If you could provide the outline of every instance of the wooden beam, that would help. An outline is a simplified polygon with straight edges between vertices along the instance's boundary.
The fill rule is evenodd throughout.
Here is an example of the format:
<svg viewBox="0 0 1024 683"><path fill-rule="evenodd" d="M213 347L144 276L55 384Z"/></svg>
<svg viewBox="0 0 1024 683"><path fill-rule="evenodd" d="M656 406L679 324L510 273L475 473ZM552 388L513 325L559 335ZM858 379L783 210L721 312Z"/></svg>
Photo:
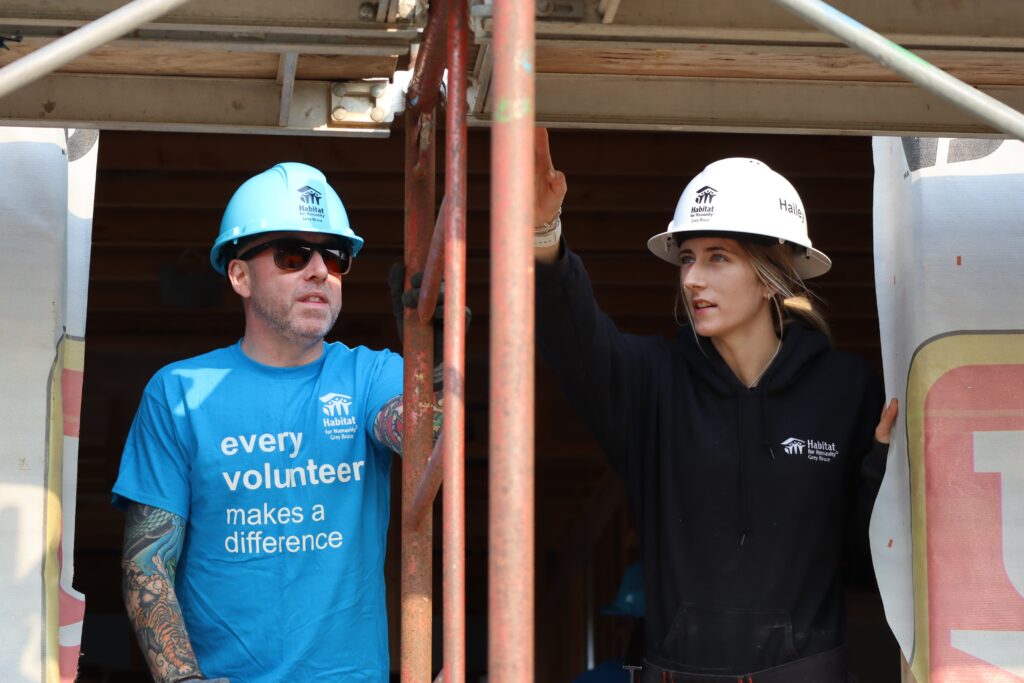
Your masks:
<svg viewBox="0 0 1024 683"><path fill-rule="evenodd" d="M52 74L0 100L0 123L7 125L24 125L83 128L208 132L385 137L390 133L386 126L365 125L345 127L327 126L330 82L304 81L296 83L287 125L279 126L280 91L274 80L177 78Z"/></svg>
<svg viewBox="0 0 1024 683"><path fill-rule="evenodd" d="M544 41L536 46L537 73L559 74L618 75L713 78L739 78L791 80L901 82L906 80L867 56L846 47L749 45L731 45L700 43L613 43L586 41ZM918 50L917 55L971 85L1024 85L1024 51L938 50Z"/></svg>
<svg viewBox="0 0 1024 683"><path fill-rule="evenodd" d="M308 46L278 46L281 52L243 49L221 50L206 43L191 44L166 42L117 41L86 54L61 68L59 73L238 78L274 79L280 54L308 49ZM344 80L377 77L389 77L393 74L401 49L389 46L376 49L382 54L303 54L296 72L296 78L308 80ZM54 39L28 36L20 43L10 43L10 50L0 50L0 68L50 43Z"/></svg>
<svg viewBox="0 0 1024 683"><path fill-rule="evenodd" d="M361 18L360 6L366 0L304 0L300 2L286 3L275 0L219 0L215 2L190 2L162 18L164 23L189 24L252 25L318 29L331 28L338 29L387 27ZM90 21L110 12L122 5L122 0L6 0L2 11L6 16L65 21ZM408 22L392 28L409 28Z"/></svg>
<svg viewBox="0 0 1024 683"><path fill-rule="evenodd" d="M542 125L580 128L798 133L878 134L891 135L999 135L961 110L909 84L887 83L802 81L614 76L576 76L565 74L539 74L537 80L537 122ZM980 89L1018 110L1024 109L1024 89L1007 86L989 86ZM488 116L494 109L490 97L484 106ZM475 121L484 122L486 118L476 115Z"/></svg>
<svg viewBox="0 0 1024 683"><path fill-rule="evenodd" d="M959 36L966 35L1017 38L1021 37L1020 27L1024 25L1024 4L1016 0L907 0L831 0L830 4L876 31L889 35L918 33L937 36ZM697 3L691 2L666 2L662 0L633 0L622 4L615 18L615 25L697 27L766 31L804 30L808 27L800 18L771 3L760 0L732 0L728 2Z"/></svg>
<svg viewBox="0 0 1024 683"><path fill-rule="evenodd" d="M649 24L630 25L617 21L613 24L557 22L537 22L538 43L556 40L577 40L609 43L622 42L635 42L750 45L773 45L843 47L844 43L805 24L796 23L790 28L760 26L754 21L740 22L728 25L714 25L701 21L678 23L655 21ZM910 49L976 49L1009 50L1022 49L1024 38L1018 30L1004 30L993 32L972 32L969 22L962 23L958 32L931 32L926 18L904 31L896 32L875 25L870 27L883 33L886 37ZM487 44L491 42L493 27L489 20L484 20L476 38L478 43Z"/></svg>

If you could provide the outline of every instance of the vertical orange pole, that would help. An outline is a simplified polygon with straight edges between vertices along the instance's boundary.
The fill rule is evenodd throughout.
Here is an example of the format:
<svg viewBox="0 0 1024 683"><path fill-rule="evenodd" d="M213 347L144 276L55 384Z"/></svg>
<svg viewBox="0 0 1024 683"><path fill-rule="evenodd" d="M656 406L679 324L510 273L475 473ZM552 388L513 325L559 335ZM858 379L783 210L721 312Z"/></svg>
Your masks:
<svg viewBox="0 0 1024 683"><path fill-rule="evenodd" d="M433 529L432 506L428 505L419 518L410 513L432 450L433 361L434 357L432 324L421 321L417 310L406 308L404 316L404 346L405 364L404 387L402 501L402 578L401 683L432 683L432 545ZM411 275L424 270L434 228L436 104L445 63L444 39L448 6L441 1L430 4L428 18L407 97L405 160L405 259L406 289Z"/></svg>
<svg viewBox="0 0 1024 683"><path fill-rule="evenodd" d="M408 512L412 503L432 448L433 362L433 337L431 323L421 323L415 309L406 308L404 318L404 386L401 547L402 565L401 603L402 611L401 638L401 683L431 683L432 589L432 515L429 508L418 525L414 525ZM435 125L433 111L410 115L406 128L405 163L405 257L406 289L413 273L423 270L434 224Z"/></svg>
<svg viewBox="0 0 1024 683"><path fill-rule="evenodd" d="M466 141L466 74L467 0L449 0L448 33L448 101L446 125L445 224L445 271L446 291L444 316L445 324L444 428L443 549L443 619L444 683L465 683L465 541L464 410L466 250L466 186L467 170Z"/></svg>
<svg viewBox="0 0 1024 683"><path fill-rule="evenodd" d="M489 680L493 683L526 683L534 677L534 260L532 243L534 141L534 0L500 0L494 3L494 76L495 104L492 129L491 290L490 484L489 497Z"/></svg>

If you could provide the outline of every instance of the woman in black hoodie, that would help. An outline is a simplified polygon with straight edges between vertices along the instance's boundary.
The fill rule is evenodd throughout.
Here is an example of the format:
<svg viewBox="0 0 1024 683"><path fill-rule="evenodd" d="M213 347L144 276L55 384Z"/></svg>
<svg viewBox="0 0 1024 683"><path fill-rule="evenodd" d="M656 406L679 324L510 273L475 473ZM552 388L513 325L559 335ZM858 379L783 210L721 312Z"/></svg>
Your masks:
<svg viewBox="0 0 1024 683"><path fill-rule="evenodd" d="M648 603L644 683L845 683L843 584L849 574L870 572L866 527L884 470L889 433L898 408L893 400L883 411L883 386L864 359L831 349L826 321L815 311L802 279L824 274L832 262L810 245L802 202L791 184L758 160L729 158L710 165L686 186L669 229L649 239L648 247L657 257L679 266L681 302L688 319L675 340L622 334L597 305L584 266L561 237L560 209L567 182L552 164L545 130L537 131L536 193L537 329L539 350L560 376L567 395L627 484L642 553Z"/></svg>

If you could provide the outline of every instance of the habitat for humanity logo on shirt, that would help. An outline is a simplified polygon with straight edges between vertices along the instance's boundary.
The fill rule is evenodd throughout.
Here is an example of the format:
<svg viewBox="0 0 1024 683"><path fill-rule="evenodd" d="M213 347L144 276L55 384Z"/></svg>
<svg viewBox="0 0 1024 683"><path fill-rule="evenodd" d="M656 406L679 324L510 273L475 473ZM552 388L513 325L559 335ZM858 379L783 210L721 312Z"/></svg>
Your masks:
<svg viewBox="0 0 1024 683"><path fill-rule="evenodd" d="M832 461L837 457L838 453L837 445L835 443L812 439L801 439L794 437L790 437L780 443L785 453L798 456L806 455L808 460L823 462L828 462Z"/></svg>
<svg viewBox="0 0 1024 683"><path fill-rule="evenodd" d="M350 414L353 401L352 397L344 394L331 392L319 397L321 403L322 421L325 435L334 440L353 439L357 428L357 421L355 416Z"/></svg>

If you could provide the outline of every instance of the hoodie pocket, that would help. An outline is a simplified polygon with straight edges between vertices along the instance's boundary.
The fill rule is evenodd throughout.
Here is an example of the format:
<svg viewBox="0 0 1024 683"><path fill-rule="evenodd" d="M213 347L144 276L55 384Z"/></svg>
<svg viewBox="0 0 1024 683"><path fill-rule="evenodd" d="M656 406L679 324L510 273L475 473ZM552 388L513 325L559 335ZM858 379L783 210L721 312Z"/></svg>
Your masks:
<svg viewBox="0 0 1024 683"><path fill-rule="evenodd" d="M799 657L794 644L792 624L787 610L759 610L708 606L692 603L681 603L666 636L654 654L658 657L678 664L695 673L727 673L756 671L790 661Z"/></svg>

